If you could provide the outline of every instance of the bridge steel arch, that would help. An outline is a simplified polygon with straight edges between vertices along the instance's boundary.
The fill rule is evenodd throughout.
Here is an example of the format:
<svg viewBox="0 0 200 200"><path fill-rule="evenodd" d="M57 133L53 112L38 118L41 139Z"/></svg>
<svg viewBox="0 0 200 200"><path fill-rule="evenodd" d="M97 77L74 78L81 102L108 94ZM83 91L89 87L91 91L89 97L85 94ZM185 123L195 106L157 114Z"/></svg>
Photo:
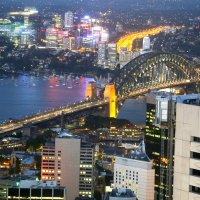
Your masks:
<svg viewBox="0 0 200 200"><path fill-rule="evenodd" d="M200 75L190 63L184 58L178 55L165 53L148 53L142 55L131 61L116 73L111 82L115 84L116 89L118 97L129 96L134 92L143 89L145 92L149 89L158 89L163 87L172 86L194 82L200 82Z"/></svg>

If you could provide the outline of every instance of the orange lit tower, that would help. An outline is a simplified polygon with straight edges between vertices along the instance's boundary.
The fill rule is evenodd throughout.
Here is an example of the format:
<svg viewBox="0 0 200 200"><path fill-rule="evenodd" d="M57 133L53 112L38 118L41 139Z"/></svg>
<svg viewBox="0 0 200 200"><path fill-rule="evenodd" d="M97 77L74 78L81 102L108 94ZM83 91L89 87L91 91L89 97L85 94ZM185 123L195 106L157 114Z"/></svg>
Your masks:
<svg viewBox="0 0 200 200"><path fill-rule="evenodd" d="M96 82L89 82L86 88L86 90L85 97L91 99L98 97L97 96L97 89Z"/></svg>
<svg viewBox="0 0 200 200"><path fill-rule="evenodd" d="M105 100L109 100L109 117L114 118L116 118L117 114L116 107L116 94L115 85L113 84L108 84L110 85L106 85L104 93L104 98Z"/></svg>

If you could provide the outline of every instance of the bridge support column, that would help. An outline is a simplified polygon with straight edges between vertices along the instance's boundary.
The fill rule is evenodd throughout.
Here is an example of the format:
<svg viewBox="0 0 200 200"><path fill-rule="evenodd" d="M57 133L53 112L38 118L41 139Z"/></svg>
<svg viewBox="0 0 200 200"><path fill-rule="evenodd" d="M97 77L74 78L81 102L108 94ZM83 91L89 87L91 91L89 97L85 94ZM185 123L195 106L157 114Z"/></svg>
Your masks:
<svg viewBox="0 0 200 200"><path fill-rule="evenodd" d="M106 85L104 93L104 99L108 101L109 101L109 117L114 118L118 117L117 116L116 101L116 94L115 85L113 84L108 84L110 85Z"/></svg>
<svg viewBox="0 0 200 200"><path fill-rule="evenodd" d="M97 87L95 82L89 82L86 88L86 90L85 97L89 99L92 99L97 97Z"/></svg>

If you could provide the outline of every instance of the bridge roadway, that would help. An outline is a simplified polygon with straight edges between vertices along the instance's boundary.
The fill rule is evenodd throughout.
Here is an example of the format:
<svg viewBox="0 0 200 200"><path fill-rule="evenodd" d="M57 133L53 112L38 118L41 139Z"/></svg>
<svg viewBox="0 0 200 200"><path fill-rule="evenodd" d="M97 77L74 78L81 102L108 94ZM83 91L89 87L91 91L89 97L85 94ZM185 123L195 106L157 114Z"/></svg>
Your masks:
<svg viewBox="0 0 200 200"><path fill-rule="evenodd" d="M15 122L12 122L4 124L0 127L0 134L1 134L19 129L23 127L23 125L28 124L35 124L55 118L61 115L62 111L65 114L70 114L78 112L105 105L109 103L109 101L103 100L94 100L96 101L91 101L81 102L79 103L57 108L50 111L39 114L33 116L20 119ZM199 78L190 81L188 80L182 80L178 82L174 82L164 83L156 85L152 85L147 87L143 86L138 86L138 89L135 90L124 96L118 97L117 100L119 102L124 100L128 98L135 97L146 93L150 90L155 90L183 85L200 82Z"/></svg>
<svg viewBox="0 0 200 200"><path fill-rule="evenodd" d="M82 102L75 104L74 104L67 106L60 107L40 114L38 114L18 120L13 122L7 123L1 126L0 127L0 134L1 134L12 131L22 128L25 124L35 124L50 120L51 119L53 119L61 115L62 111L65 114L69 114L78 112L105 105L106 104L108 104L108 101L100 100L96 100L92 102L90 101Z"/></svg>

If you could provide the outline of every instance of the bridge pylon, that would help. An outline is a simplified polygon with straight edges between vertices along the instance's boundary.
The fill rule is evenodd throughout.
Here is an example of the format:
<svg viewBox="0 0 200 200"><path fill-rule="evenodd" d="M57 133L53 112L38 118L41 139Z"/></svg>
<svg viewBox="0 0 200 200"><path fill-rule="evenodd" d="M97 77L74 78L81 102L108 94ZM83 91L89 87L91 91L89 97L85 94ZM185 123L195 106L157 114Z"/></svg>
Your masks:
<svg viewBox="0 0 200 200"><path fill-rule="evenodd" d="M114 118L118 117L117 116L116 98L116 94L115 85L113 84L108 84L110 85L106 85L104 93L104 100L109 101L109 117Z"/></svg>

